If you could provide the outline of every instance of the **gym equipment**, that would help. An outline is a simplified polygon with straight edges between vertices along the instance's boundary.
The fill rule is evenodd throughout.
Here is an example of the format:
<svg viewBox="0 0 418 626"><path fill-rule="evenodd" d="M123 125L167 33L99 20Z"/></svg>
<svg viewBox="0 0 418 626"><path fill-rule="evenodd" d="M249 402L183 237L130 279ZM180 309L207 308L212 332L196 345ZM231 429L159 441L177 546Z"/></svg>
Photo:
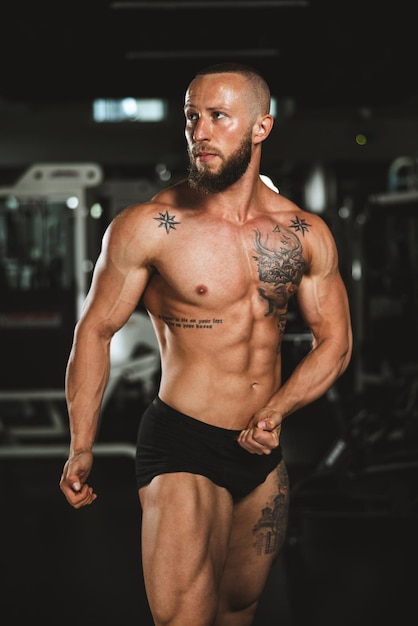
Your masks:
<svg viewBox="0 0 418 626"><path fill-rule="evenodd" d="M23 443L25 453L30 455L30 442L41 441L32 452L50 454L52 442L68 435L65 402L64 377L74 329L87 293L97 252L93 245L101 238L100 227L104 228L88 209L88 194L102 183L103 175L100 167L93 163L69 163L47 164L39 163L31 166L13 186L0 189L0 343L0 437L5 443L0 449L0 453L21 455ZM160 366L158 345L151 321L145 310L137 310L112 340L110 378L103 400L103 409L121 380L134 380L141 384L144 394L151 394Z"/></svg>

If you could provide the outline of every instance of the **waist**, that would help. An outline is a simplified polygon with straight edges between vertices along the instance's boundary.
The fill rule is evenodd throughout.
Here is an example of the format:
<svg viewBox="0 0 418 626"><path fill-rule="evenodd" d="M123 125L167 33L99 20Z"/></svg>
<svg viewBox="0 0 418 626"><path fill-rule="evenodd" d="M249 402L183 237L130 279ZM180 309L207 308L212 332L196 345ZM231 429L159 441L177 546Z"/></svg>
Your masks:
<svg viewBox="0 0 418 626"><path fill-rule="evenodd" d="M194 417L214 426L239 430L247 426L248 422L257 411L264 406L280 386L280 379L272 374L255 380L254 377L226 375L221 372L213 373L197 367L191 372L187 371L177 376L170 370L166 376L163 369L159 391L159 396L165 403L181 412Z"/></svg>

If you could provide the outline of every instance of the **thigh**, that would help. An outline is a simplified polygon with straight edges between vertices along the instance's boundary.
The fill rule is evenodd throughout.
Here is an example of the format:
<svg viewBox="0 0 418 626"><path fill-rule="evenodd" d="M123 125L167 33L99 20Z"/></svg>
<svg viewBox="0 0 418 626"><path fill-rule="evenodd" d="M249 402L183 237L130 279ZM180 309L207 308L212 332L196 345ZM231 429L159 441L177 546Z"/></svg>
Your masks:
<svg viewBox="0 0 418 626"><path fill-rule="evenodd" d="M161 474L153 479L149 485L140 489L139 495L142 507L142 554L145 585L150 606L155 622L183 626L194 626L212 624L217 608L219 585L227 554L232 518L232 498L225 489L214 484L204 476L183 472Z"/></svg>
<svg viewBox="0 0 418 626"><path fill-rule="evenodd" d="M228 556L226 561L222 583L221 612L255 610L255 609L266 582L270 569L284 542L287 525L289 501L289 482L283 458L276 469L271 472L263 483L247 496L235 504L232 525ZM224 623L219 618L219 624Z"/></svg>

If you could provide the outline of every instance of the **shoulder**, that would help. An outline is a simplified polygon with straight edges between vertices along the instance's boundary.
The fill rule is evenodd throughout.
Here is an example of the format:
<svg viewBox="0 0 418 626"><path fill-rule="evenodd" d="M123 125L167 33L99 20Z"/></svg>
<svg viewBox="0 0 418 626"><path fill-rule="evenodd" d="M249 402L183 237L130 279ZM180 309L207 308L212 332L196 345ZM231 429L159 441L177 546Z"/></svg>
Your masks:
<svg viewBox="0 0 418 626"><path fill-rule="evenodd" d="M309 242L323 237L327 238L332 237L330 230L323 218L317 214L304 210L294 202L282 195L274 193L269 204L269 208L268 213L271 220L276 223L283 230L292 232L309 245Z"/></svg>
<svg viewBox="0 0 418 626"><path fill-rule="evenodd" d="M182 196L186 193L179 184L161 191L147 202L129 205L117 214L109 224L104 234L102 244L102 250L108 257L129 262L153 263L163 249L168 249L174 243L173 236L174 232L178 233L178 226L184 219L183 201Z"/></svg>
<svg viewBox="0 0 418 626"><path fill-rule="evenodd" d="M143 239L145 235L149 236L158 231L157 227L166 225L168 227L175 213L181 210L182 205L181 198L181 190L177 185L169 188L162 190L147 202L129 205L122 210L110 223L107 229L106 236L113 239L115 238L132 239L136 237Z"/></svg>
<svg viewBox="0 0 418 626"><path fill-rule="evenodd" d="M289 234L292 238L297 237L302 247L304 257L307 263L307 271L310 267L312 270L319 265L323 265L336 266L338 254L335 240L330 228L323 217L315 213L304 210L292 201L283 196L276 194L276 196L271 216L276 223L282 234Z"/></svg>

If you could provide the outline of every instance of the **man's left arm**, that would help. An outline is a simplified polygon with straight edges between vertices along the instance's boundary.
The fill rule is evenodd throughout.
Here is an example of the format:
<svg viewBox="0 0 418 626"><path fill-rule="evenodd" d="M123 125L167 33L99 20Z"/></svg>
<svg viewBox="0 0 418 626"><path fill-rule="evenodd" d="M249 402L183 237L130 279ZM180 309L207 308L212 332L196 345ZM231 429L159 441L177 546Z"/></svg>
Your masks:
<svg viewBox="0 0 418 626"><path fill-rule="evenodd" d="M311 349L295 368L291 375L264 407L255 414L246 429L242 431L238 440L241 445L250 452L261 454L268 453L279 444L280 432L282 420L290 414L320 398L345 371L350 361L352 350L352 332L347 292L338 267L338 256L335 242L326 225L319 220L319 237L315 239L315 248L312 253L312 260L301 282L297 295L298 308L305 322L311 331L313 340Z"/></svg>

